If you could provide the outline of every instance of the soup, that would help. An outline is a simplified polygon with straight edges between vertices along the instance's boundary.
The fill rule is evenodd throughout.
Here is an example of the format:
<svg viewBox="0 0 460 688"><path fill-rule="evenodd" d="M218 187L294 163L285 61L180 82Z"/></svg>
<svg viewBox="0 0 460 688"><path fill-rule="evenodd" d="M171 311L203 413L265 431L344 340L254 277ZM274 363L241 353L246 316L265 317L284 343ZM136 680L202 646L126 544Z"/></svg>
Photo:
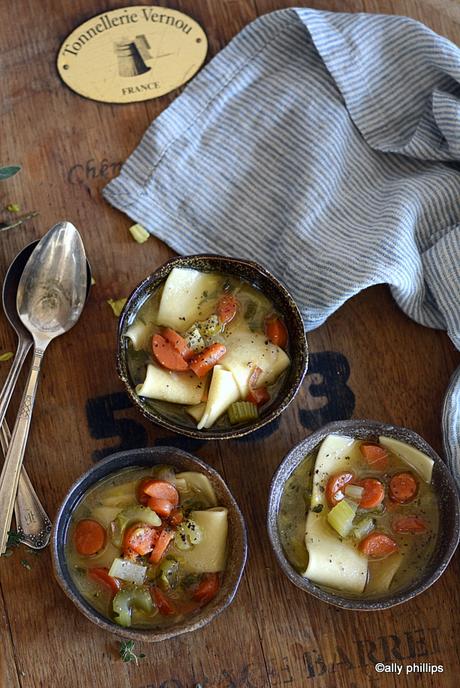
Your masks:
<svg viewBox="0 0 460 688"><path fill-rule="evenodd" d="M157 466L151 469L139 468L123 470L101 481L86 493L75 509L68 533L66 556L70 573L77 588L88 603L107 618L124 627L151 628L172 624L195 613L214 598L219 590L227 556L227 509L219 506L213 487L206 476L197 472L176 472L170 466Z"/></svg>
<svg viewBox="0 0 460 688"><path fill-rule="evenodd" d="M387 437L380 437L375 442L358 440L348 437L330 435L323 441L318 450L307 456L286 482L280 504L278 527L283 548L288 560L299 573L325 589L345 596L377 597L406 588L422 576L433 554L437 540L439 515L436 495L431 484L433 460L409 445Z"/></svg>
<svg viewBox="0 0 460 688"><path fill-rule="evenodd" d="M214 272L207 273L187 268L173 268L163 286L144 302L126 330L128 370L137 394L146 403L174 420L199 429L247 424L257 419L262 409L277 396L290 361L288 350L288 333L283 319L269 299L251 284L235 276Z"/></svg>

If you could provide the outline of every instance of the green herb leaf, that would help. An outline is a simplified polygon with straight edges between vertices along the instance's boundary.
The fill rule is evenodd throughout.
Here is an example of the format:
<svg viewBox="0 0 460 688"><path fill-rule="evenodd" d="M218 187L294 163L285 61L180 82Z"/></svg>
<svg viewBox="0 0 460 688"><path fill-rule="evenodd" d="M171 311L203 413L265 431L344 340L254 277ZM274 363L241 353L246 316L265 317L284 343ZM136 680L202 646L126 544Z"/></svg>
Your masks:
<svg viewBox="0 0 460 688"><path fill-rule="evenodd" d="M6 180L7 179L13 176L19 172L21 168L20 166L14 165L10 166L0 167L0 181Z"/></svg>
<svg viewBox="0 0 460 688"><path fill-rule="evenodd" d="M20 211L20 207L19 205L15 203L12 203L6 206L7 211L11 213L19 213Z"/></svg>
<svg viewBox="0 0 460 688"><path fill-rule="evenodd" d="M32 568L32 567L28 561L29 560L23 559L22 558L21 562L20 562L22 566L28 570L31 570Z"/></svg>
<svg viewBox="0 0 460 688"><path fill-rule="evenodd" d="M138 665L138 660L145 657L145 654L141 653L138 656L134 651L134 643L133 639L128 641L120 641L120 651L119 649L121 660L124 662L134 662Z"/></svg>
<svg viewBox="0 0 460 688"><path fill-rule="evenodd" d="M11 359L14 355L14 353L10 351L8 352L6 352L0 355L0 362L5 362Z"/></svg>

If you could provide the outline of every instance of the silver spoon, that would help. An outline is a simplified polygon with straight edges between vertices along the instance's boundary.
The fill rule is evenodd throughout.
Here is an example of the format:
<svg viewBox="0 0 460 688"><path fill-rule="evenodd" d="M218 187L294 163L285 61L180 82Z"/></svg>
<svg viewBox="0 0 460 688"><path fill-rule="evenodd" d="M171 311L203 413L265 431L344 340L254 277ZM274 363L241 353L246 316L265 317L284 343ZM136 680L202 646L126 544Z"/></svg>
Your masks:
<svg viewBox="0 0 460 688"><path fill-rule="evenodd" d="M11 439L11 435L4 419L18 376L27 355L33 343L32 337L19 318L16 303L16 297L20 279L29 258L39 242L34 241L22 249L14 259L8 269L3 282L2 295L3 310L11 326L17 334L18 342L15 356L2 390L0 394L0 444L5 457ZM20 474L18 489L14 508L15 514L17 536L19 541L34 549L40 549L46 546L50 540L51 523L33 487L24 467ZM88 298L91 286L91 268L87 261L87 287L86 298Z"/></svg>
<svg viewBox="0 0 460 688"><path fill-rule="evenodd" d="M85 252L81 238L75 227L70 222L61 222L54 226L41 240L26 265L19 284L17 296L17 308L20 319L32 336L34 345L34 351L31 369L0 478L0 555L5 551L24 453L28 436L42 358L47 347L53 339L69 330L77 321L84 306L87 282Z"/></svg>

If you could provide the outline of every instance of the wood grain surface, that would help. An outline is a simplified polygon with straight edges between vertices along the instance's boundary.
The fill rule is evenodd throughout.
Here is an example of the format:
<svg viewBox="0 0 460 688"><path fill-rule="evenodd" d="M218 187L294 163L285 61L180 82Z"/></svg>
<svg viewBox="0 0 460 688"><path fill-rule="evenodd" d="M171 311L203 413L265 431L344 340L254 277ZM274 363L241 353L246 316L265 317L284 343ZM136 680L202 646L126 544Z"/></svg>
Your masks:
<svg viewBox="0 0 460 688"><path fill-rule="evenodd" d="M221 471L238 501L248 524L250 553L245 576L233 605L204 630L161 645L138 645L137 651L147 654L138 665L121 663L117 638L99 631L75 609L53 580L48 550L36 555L21 548L0 561L0 688L191 688L197 684L207 688L338 688L408 686L457 687L459 683L459 588L460 558L457 554L443 577L431 589L405 605L379 613L351 613L323 604L292 586L279 570L269 545L265 525L268 485L275 469L290 447L327 420L361 416L405 425L422 434L437 451L442 452L440 421L442 399L449 379L460 359L444 332L429 331L404 317L385 286L375 287L353 298L323 326L310 334L311 367L299 395L280 421L253 438L219 443L193 442L151 426L130 406L114 369L116 320L105 300L126 296L139 281L171 255L169 248L152 238L140 246L128 235L129 220L102 200L100 191L138 142L150 122L177 96L176 92L157 100L122 106L102 104L79 97L62 84L54 66L60 43L75 26L97 13L131 3L112 0L34 1L1 2L0 42L1 76L1 164L21 163L22 172L0 186L0 207L15 201L24 212L37 209L41 216L21 228L0 234L0 278L17 252L62 218L70 219L81 231L96 281L83 316L71 333L54 341L47 353L26 458L28 472L51 518L72 481L97 459L119 447L174 443L189 449ZM293 2L270 0L173 0L156 4L179 9L200 21L210 40L209 58L256 16L278 8L303 4L327 10L397 13L420 19L437 31L460 44L460 4L454 0L376 0ZM443 665L443 674L378 675L373 668L376 661ZM15 337L2 313L0 317L0 352L15 350ZM13 423L18 401L17 393L8 418ZM9 363L1 363L0 384L5 379Z"/></svg>

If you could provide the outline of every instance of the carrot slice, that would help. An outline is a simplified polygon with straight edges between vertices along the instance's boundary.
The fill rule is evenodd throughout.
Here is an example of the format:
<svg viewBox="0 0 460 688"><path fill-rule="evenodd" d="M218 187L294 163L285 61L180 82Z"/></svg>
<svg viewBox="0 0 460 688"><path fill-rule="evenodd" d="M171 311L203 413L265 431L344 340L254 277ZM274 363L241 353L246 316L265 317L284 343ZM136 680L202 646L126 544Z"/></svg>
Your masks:
<svg viewBox="0 0 460 688"><path fill-rule="evenodd" d="M142 556L152 551L155 543L158 538L158 531L151 527L141 523L137 523L126 530L123 540L123 550L129 553L134 552Z"/></svg>
<svg viewBox="0 0 460 688"><path fill-rule="evenodd" d="M270 400L270 395L268 391L266 385L258 388L253 388L249 387L249 391L246 400L259 406L264 404Z"/></svg>
<svg viewBox="0 0 460 688"><path fill-rule="evenodd" d="M150 496L145 493L144 488L147 485L154 479L150 477L144 477L139 483L136 489L136 493L137 499L142 505L147 506Z"/></svg>
<svg viewBox="0 0 460 688"><path fill-rule="evenodd" d="M109 575L107 568L92 568L88 570L88 576L97 582L100 583L110 590L114 595L117 593L121 586L121 584L119 580Z"/></svg>
<svg viewBox="0 0 460 688"><path fill-rule="evenodd" d="M428 529L428 525L426 521L422 518L415 515L407 515L409 516L404 516L394 519L392 523L392 528L394 532L399 533L407 533L416 534L425 533Z"/></svg>
<svg viewBox="0 0 460 688"><path fill-rule="evenodd" d="M364 443L360 445L360 453L369 465L373 468L382 471L386 469L388 462L388 453L386 449L378 444L368 443Z"/></svg>
<svg viewBox="0 0 460 688"><path fill-rule="evenodd" d="M193 358L190 362L190 367L199 378L204 377L218 362L226 353L226 347L222 344L218 343L214 343Z"/></svg>
<svg viewBox="0 0 460 688"><path fill-rule="evenodd" d="M246 400L257 405L258 406L263 404L270 400L270 395L266 386L256 387L258 379L260 375L263 371L260 367L255 367L249 379L248 383L249 391Z"/></svg>
<svg viewBox="0 0 460 688"><path fill-rule="evenodd" d="M168 518L174 509L174 505L170 501L166 499L162 499L154 497L150 497L148 503L148 507L152 510L156 512L161 518Z"/></svg>
<svg viewBox="0 0 460 688"><path fill-rule="evenodd" d="M184 371L188 369L188 364L175 348L159 334L155 334L152 339L152 343L153 353L157 361L164 367L173 371Z"/></svg>
<svg viewBox="0 0 460 688"><path fill-rule="evenodd" d="M238 308L238 301L233 295L229 294L224 294L219 300L217 307L217 314L221 323L225 324L231 321L235 316L237 312Z"/></svg>
<svg viewBox="0 0 460 688"><path fill-rule="evenodd" d="M392 476L389 485L389 494L391 499L396 502L404 504L412 501L416 497L418 490L418 481L412 472L402 472Z"/></svg>
<svg viewBox="0 0 460 688"><path fill-rule="evenodd" d="M286 347L288 339L288 334L287 329L283 321L278 316L270 315L265 319L264 330L266 335L272 343L284 349Z"/></svg>
<svg viewBox="0 0 460 688"><path fill-rule="evenodd" d="M172 345L175 350L186 360L190 359L194 355L194 351L188 347L186 340L179 334L171 328L162 328L162 335L165 340Z"/></svg>
<svg viewBox="0 0 460 688"><path fill-rule="evenodd" d="M209 574L204 574L197 588L193 594L193 599L203 604L207 604L210 600L214 598L218 591L220 586L220 581L217 573L207 573Z"/></svg>
<svg viewBox="0 0 460 688"><path fill-rule="evenodd" d="M165 480L157 479L150 479L149 482L143 485L143 490L149 497L166 500L172 503L173 506L177 506L179 502L179 495L175 486L171 483Z"/></svg>
<svg viewBox="0 0 460 688"><path fill-rule="evenodd" d="M91 556L103 549L106 541L106 530L101 524L94 520L90 519L84 519L79 521L76 527L74 537L75 545L78 553L84 556Z"/></svg>
<svg viewBox="0 0 460 688"><path fill-rule="evenodd" d="M158 587L155 586L151 588L151 593L158 608L159 614L166 616L174 615L176 613L176 609L171 601Z"/></svg>
<svg viewBox="0 0 460 688"><path fill-rule="evenodd" d="M382 533L374 532L368 535L359 543L358 547L362 553L369 557L376 558L383 558L397 551L398 547L397 543L388 536Z"/></svg>
<svg viewBox="0 0 460 688"><path fill-rule="evenodd" d="M331 507L335 505L345 497L341 489L355 478L352 472L341 472L330 477L326 486L326 498L328 503Z"/></svg>
<svg viewBox="0 0 460 688"><path fill-rule="evenodd" d="M360 500L359 506L364 509L374 509L382 503L385 495L384 485L379 480L372 478L368 478L354 483L364 488L364 491Z"/></svg>
<svg viewBox="0 0 460 688"><path fill-rule="evenodd" d="M166 526L160 531L159 536L156 542L153 550L150 557L150 562L154 564L159 563L165 554L168 547L171 541L174 537L174 531Z"/></svg>

